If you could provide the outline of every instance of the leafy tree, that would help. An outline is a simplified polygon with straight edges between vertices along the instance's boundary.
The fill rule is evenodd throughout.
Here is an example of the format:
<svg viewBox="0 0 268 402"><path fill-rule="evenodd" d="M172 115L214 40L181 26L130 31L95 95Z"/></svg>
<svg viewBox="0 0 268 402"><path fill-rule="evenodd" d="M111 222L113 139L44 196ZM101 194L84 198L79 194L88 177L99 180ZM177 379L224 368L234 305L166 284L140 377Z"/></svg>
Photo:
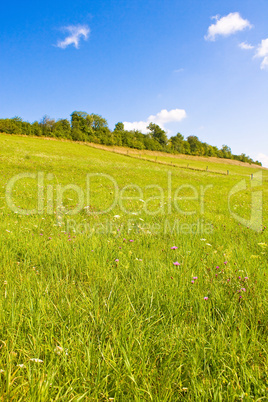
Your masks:
<svg viewBox="0 0 268 402"><path fill-rule="evenodd" d="M121 122L119 122L115 124L115 128L114 131L123 132L124 130L124 124Z"/></svg>
<svg viewBox="0 0 268 402"><path fill-rule="evenodd" d="M159 142L159 144L163 147L165 147L167 145L168 139L165 131L158 126L158 125L151 122L147 127L150 131L152 138Z"/></svg>
<svg viewBox="0 0 268 402"><path fill-rule="evenodd" d="M192 155L197 155L202 154L202 145L197 136L188 136L187 138L187 142L188 142L190 146L190 150Z"/></svg>

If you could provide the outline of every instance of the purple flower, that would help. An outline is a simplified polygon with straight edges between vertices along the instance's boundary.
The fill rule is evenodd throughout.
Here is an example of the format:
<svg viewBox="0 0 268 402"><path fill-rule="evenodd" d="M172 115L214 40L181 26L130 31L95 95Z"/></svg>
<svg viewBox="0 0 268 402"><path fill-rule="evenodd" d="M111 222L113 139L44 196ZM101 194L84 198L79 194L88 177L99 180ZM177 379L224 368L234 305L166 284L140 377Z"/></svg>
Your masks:
<svg viewBox="0 0 268 402"><path fill-rule="evenodd" d="M193 284L196 282L193 280L190 282Z"/></svg>
<svg viewBox="0 0 268 402"><path fill-rule="evenodd" d="M119 262L119 259L115 259L115 262Z"/></svg>
<svg viewBox="0 0 268 402"><path fill-rule="evenodd" d="M227 265L227 261L225 261L224 264Z"/></svg>
<svg viewBox="0 0 268 402"><path fill-rule="evenodd" d="M204 297L204 300L208 300L208 297Z"/></svg>
<svg viewBox="0 0 268 402"><path fill-rule="evenodd" d="M193 280L197 280L199 278L197 277L193 277Z"/></svg>
<svg viewBox="0 0 268 402"><path fill-rule="evenodd" d="M129 240L129 242L134 242L134 240Z"/></svg>
<svg viewBox="0 0 268 402"><path fill-rule="evenodd" d="M178 249L178 247L174 246L170 248L173 250Z"/></svg>
<svg viewBox="0 0 268 402"><path fill-rule="evenodd" d="M241 288L242 291L246 292L246 289L245 288Z"/></svg>
<svg viewBox="0 0 268 402"><path fill-rule="evenodd" d="M216 269L219 269L219 266L217 266Z"/></svg>
<svg viewBox="0 0 268 402"><path fill-rule="evenodd" d="M173 265L178 266L180 265L180 263L176 261L177 262L173 262Z"/></svg>
<svg viewBox="0 0 268 402"><path fill-rule="evenodd" d="M246 277L243 279L248 280L248 277Z"/></svg>

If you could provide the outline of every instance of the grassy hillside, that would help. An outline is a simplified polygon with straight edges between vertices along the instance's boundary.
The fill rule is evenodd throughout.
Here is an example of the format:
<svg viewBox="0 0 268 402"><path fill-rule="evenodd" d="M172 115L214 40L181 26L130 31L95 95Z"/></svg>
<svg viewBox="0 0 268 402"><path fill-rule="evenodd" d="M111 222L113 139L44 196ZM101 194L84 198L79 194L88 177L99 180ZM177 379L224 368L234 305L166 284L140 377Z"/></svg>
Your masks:
<svg viewBox="0 0 268 402"><path fill-rule="evenodd" d="M2 400L23 401L133 401L181 401L237 401L266 400L268 389L267 338L268 332L267 267L268 241L266 227L268 223L268 170L210 161L156 155L149 152L135 158L76 143L15 136L0 135L0 265L0 393ZM262 208L262 226L250 222L252 198L253 216L259 217ZM239 192L233 192L238 183L242 183ZM263 180L255 181L261 171ZM80 211L73 215L69 212L76 208ZM38 201L39 213L33 213ZM12 185L11 178L19 179Z"/></svg>

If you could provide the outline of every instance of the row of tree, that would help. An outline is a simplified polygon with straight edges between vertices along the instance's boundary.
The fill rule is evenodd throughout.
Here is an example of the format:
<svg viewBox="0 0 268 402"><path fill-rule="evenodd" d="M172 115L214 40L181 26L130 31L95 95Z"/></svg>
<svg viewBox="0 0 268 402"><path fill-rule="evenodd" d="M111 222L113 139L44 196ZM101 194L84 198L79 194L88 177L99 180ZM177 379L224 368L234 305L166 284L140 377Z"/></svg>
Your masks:
<svg viewBox="0 0 268 402"><path fill-rule="evenodd" d="M230 148L224 144L221 149L201 141L195 136L188 136L186 140L180 133L168 139L166 132L156 124L152 123L148 124L148 134L144 134L136 130L126 131L122 122L117 123L113 131L108 128L107 120L101 116L96 114L89 114L84 112L76 111L71 114L71 121L64 119L60 119L56 121L46 116L39 122L30 123L23 121L20 117L15 117L11 119L0 119L0 132L11 134L20 134L32 136L40 136L69 139L75 141L83 141L107 145L123 146L143 150L162 151L172 153L203 156L212 156L222 158L234 159L239 161L257 164L261 166L261 162L253 160L244 154L238 155L233 155Z"/></svg>

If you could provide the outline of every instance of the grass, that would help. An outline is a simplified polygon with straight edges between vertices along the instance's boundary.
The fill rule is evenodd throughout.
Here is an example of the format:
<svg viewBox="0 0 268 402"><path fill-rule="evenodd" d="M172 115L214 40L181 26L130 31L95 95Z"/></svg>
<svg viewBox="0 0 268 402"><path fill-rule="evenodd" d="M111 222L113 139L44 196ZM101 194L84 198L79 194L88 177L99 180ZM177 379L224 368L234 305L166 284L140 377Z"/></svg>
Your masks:
<svg viewBox="0 0 268 402"><path fill-rule="evenodd" d="M263 230L256 232L238 222L230 213L228 206L228 194L237 183L246 178L248 189L235 194L230 201L231 210L249 220L251 199L250 174L259 170L245 166L230 165L230 176L163 165L73 143L15 136L0 135L0 228L0 394L3 401L204 401L266 401L268 392L267 337L268 332L267 271L268 242L266 227L268 223L268 172L263 169L263 185L252 189L263 193ZM43 213L24 215L11 211L6 202L6 189L11 177L24 172L43 172L44 182L23 178L15 185L12 195L13 202L22 208L35 209L38 189L44 202ZM62 200L59 196L60 185L76 184L86 194L86 178L89 173L103 173L91 179L90 198L78 214L70 216L66 211L77 206L78 198L73 190L67 190ZM121 203L105 214L97 214L110 206L118 189ZM205 161L196 159L194 167L202 169ZM225 171L228 165L217 163L217 169ZM116 182L117 188L103 175L110 175ZM163 162L171 157L162 155ZM181 163L189 163L183 157Z"/></svg>

